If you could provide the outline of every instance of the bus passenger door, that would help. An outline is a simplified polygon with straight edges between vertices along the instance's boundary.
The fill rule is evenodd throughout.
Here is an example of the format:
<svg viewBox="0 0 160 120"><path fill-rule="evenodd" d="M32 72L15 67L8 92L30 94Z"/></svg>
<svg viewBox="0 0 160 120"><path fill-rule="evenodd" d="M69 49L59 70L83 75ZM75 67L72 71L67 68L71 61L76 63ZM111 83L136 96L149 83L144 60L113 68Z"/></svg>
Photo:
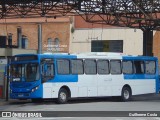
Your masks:
<svg viewBox="0 0 160 120"><path fill-rule="evenodd" d="M111 87L112 85L112 79L110 75L100 75L102 76L98 76L98 96L110 96L112 91Z"/></svg>
<svg viewBox="0 0 160 120"><path fill-rule="evenodd" d="M110 74L109 65L109 60L105 60L101 59L102 60L98 60L97 63L97 73L98 71L97 79L98 87L97 85L98 89L98 96L110 96L111 94L112 79L112 78Z"/></svg>
<svg viewBox="0 0 160 120"><path fill-rule="evenodd" d="M53 80L54 76L54 64L52 59L43 59L41 62L41 78L43 86L43 98L52 98L52 82L51 81Z"/></svg>

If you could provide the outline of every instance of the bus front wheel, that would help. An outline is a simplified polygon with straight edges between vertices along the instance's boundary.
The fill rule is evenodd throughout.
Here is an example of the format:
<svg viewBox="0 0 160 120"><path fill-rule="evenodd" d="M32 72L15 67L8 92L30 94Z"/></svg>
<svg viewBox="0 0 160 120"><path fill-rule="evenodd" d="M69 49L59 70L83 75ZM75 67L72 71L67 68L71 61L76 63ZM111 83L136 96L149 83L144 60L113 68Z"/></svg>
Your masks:
<svg viewBox="0 0 160 120"><path fill-rule="evenodd" d="M59 104L63 104L67 103L68 99L68 93L66 89L62 88L61 88L58 95L57 103Z"/></svg>
<svg viewBox="0 0 160 120"><path fill-rule="evenodd" d="M132 100L131 99L132 95L131 90L129 87L124 87L122 90L121 96L121 100L125 102L126 101Z"/></svg>

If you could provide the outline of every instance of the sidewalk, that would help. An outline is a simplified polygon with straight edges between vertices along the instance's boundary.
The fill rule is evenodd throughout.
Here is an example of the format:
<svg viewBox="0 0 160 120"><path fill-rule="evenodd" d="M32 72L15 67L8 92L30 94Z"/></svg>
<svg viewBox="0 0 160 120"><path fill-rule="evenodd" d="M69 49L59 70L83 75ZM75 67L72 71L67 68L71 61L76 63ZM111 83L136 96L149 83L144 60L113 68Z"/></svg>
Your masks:
<svg viewBox="0 0 160 120"><path fill-rule="evenodd" d="M1 97L0 102L0 106L5 105L9 103L9 99L7 102L6 99L2 99Z"/></svg>
<svg viewBox="0 0 160 120"><path fill-rule="evenodd" d="M6 99L1 99L0 97L0 106L7 105L17 104L20 103L31 102L31 100L23 100L15 99L11 99L9 98L7 102Z"/></svg>

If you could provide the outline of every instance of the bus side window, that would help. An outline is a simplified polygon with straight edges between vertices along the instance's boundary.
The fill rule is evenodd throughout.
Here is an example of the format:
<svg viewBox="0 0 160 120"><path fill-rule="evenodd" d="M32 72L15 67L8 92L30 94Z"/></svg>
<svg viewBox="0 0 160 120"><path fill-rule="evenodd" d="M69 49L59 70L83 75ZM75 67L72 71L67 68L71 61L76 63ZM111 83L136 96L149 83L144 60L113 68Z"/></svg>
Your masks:
<svg viewBox="0 0 160 120"><path fill-rule="evenodd" d="M156 65L155 61L145 61L145 69L146 67L145 72L147 74L155 74L156 72Z"/></svg>
<svg viewBox="0 0 160 120"><path fill-rule="evenodd" d="M109 61L107 60L98 60L97 63L97 70L98 74L109 74Z"/></svg>
<svg viewBox="0 0 160 120"><path fill-rule="evenodd" d="M47 64L46 67L46 74L45 72L46 76L48 76L53 77L54 73L53 68L53 64Z"/></svg>
<svg viewBox="0 0 160 120"><path fill-rule="evenodd" d="M121 68L121 61L119 60L112 60L110 61L110 65L111 69L110 67L111 71L110 69L111 73L112 74L121 74L122 73Z"/></svg>
<svg viewBox="0 0 160 120"><path fill-rule="evenodd" d="M134 69L136 74L144 74L144 61L134 61Z"/></svg>
<svg viewBox="0 0 160 120"><path fill-rule="evenodd" d="M83 60L77 59L79 60L71 60L71 70L72 74L84 74L83 65Z"/></svg>
<svg viewBox="0 0 160 120"><path fill-rule="evenodd" d="M86 59L84 63L84 69L86 74L97 74L96 67L96 60Z"/></svg>
<svg viewBox="0 0 160 120"><path fill-rule="evenodd" d="M123 60L125 61L122 62L122 72L125 74L133 74L133 66L132 61Z"/></svg>
<svg viewBox="0 0 160 120"><path fill-rule="evenodd" d="M59 74L70 74L70 70L69 63L70 65L69 60L65 59L61 59L57 60L58 71L57 69L58 73Z"/></svg>

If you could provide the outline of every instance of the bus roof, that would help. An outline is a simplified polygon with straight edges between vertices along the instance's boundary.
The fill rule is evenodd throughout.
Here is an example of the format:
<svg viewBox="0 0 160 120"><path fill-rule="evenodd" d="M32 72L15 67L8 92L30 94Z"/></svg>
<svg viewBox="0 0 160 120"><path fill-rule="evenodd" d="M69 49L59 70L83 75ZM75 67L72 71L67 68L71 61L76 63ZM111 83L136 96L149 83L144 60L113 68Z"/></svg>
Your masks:
<svg viewBox="0 0 160 120"><path fill-rule="evenodd" d="M96 55L99 59L100 57L101 56L106 57L110 57L110 56L114 57L118 58L116 57L121 57L123 59L129 59L127 60L131 59L129 60L134 59L138 59L136 60L141 59L141 60L144 59L153 59L153 60L157 59L156 57L148 56L141 56L131 55L127 55L123 53L119 53L107 52L92 52L88 53L77 53L79 54L75 53L71 53L73 54L67 53L52 53L36 54L19 54L14 56L36 56L36 55L40 57L45 57L50 58L48 57L59 58L74 58L78 56L81 56L81 58L83 57L87 57L87 55L90 59L92 57L96 58Z"/></svg>

